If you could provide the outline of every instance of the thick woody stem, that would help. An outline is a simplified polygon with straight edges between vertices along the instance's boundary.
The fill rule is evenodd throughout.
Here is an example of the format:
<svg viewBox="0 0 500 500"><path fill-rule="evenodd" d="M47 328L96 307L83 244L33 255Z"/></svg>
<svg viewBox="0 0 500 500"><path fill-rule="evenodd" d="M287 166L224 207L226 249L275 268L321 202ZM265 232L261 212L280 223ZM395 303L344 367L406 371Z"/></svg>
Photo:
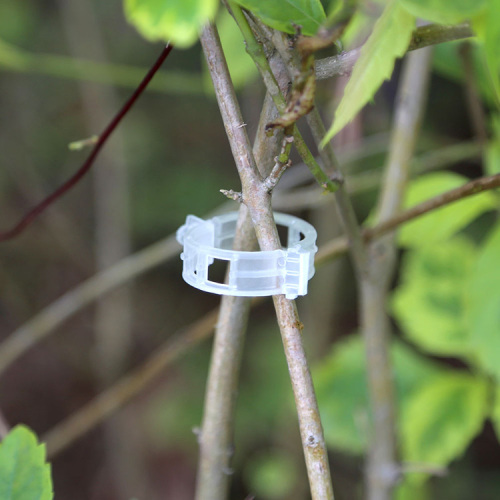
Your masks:
<svg viewBox="0 0 500 500"><path fill-rule="evenodd" d="M257 170L245 129L236 127L242 122L241 115L215 26L209 25L204 30L201 36L202 45L211 75L220 109L242 185L243 196L253 222L261 250L274 250L281 247L271 207L271 197ZM312 499L333 499L333 492L330 476L327 453L318 408L311 377L302 343L302 327L294 302L286 299L283 295L278 295L273 297L281 333L294 393L299 420L299 424L311 491ZM215 498L209 495L204 498Z"/></svg>

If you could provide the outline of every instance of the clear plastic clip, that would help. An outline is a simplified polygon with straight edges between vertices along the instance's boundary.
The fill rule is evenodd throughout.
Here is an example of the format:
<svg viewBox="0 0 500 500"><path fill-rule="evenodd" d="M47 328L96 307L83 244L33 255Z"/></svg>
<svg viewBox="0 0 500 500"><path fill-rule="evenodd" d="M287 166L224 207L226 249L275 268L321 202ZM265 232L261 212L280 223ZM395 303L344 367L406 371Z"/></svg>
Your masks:
<svg viewBox="0 0 500 500"><path fill-rule="evenodd" d="M314 256L317 250L316 242L317 234L313 226L297 217L280 213L274 213L276 224L288 228L288 237L287 248L271 251L236 251L231 249L234 238L238 213L234 212L204 220L192 215L187 216L186 222L177 232L177 239L184 248L181 258L183 262L183 279L192 286L205 291L222 295L245 296L262 296L285 294L289 300L307 294L308 281L314 274ZM217 260L224 261L228 268L227 283L215 281L210 275L209 268Z"/></svg>

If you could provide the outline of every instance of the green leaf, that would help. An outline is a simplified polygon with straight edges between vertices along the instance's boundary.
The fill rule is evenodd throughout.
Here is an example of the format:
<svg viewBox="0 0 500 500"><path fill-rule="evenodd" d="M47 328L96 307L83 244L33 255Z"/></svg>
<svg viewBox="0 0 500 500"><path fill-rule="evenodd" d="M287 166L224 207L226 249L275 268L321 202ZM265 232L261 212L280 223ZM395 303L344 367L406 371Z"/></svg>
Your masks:
<svg viewBox="0 0 500 500"><path fill-rule="evenodd" d="M401 416L401 443L403 457L405 461L441 466L446 465L461 455L474 437L481 429L487 413L488 403L488 385L483 379L460 373L449 373L434 380L415 395L404 409Z"/></svg>
<svg viewBox="0 0 500 500"><path fill-rule="evenodd" d="M269 26L280 31L293 34L297 31L295 25L301 26L303 35L315 35L321 24L326 18L324 10L320 0L246 0L235 0L235 3L250 11Z"/></svg>
<svg viewBox="0 0 500 500"><path fill-rule="evenodd" d="M487 5L487 0L399 0L402 6L407 9L410 13L416 17L421 18L440 24L456 24L471 18L479 13Z"/></svg>
<svg viewBox="0 0 500 500"><path fill-rule="evenodd" d="M327 443L330 447L353 453L361 453L366 449L371 429L371 422L366 385L366 365L364 345L360 336L356 335L334 346L331 353L312 371ZM400 342L394 342L390 351L394 366L395 380L399 404L402 408L422 384L426 384L443 371L417 354Z"/></svg>
<svg viewBox="0 0 500 500"><path fill-rule="evenodd" d="M200 29L207 21L215 16L218 4L217 0L185 0L179 1L157 0L125 0L125 13L129 22L133 24L143 37L151 41L170 41L178 47L187 47L191 45L197 40Z"/></svg>
<svg viewBox="0 0 500 500"><path fill-rule="evenodd" d="M392 296L392 311L405 336L420 347L431 353L441 355L466 356L470 354L469 338L463 313L467 282L476 254L475 247L466 239L457 237L439 244L408 252L404 257L401 269L401 283L395 290Z"/></svg>
<svg viewBox="0 0 500 500"><path fill-rule="evenodd" d="M415 19L402 8L396 0L390 1L375 25L372 33L362 48L360 57L355 65L350 79L345 89L343 97L336 111L333 123L322 142L322 147L337 133L349 123L362 108L366 104L371 100L383 82L391 76L396 59L404 55L408 47L415 24Z"/></svg>
<svg viewBox="0 0 500 500"><path fill-rule="evenodd" d="M435 243L446 239L467 225L484 212L495 208L498 204L493 192L485 192L480 194L468 197L428 213L404 225L399 234L399 243L404 246L411 247L419 247ZM469 179L451 172L437 172L421 176L410 183L405 199L404 207L409 208L440 194L458 187L466 183Z"/></svg>
<svg viewBox="0 0 500 500"><path fill-rule="evenodd" d="M471 345L481 367L497 377L500 382L500 365L498 361L500 356L500 267L499 263L500 251L500 224L498 224L480 251L468 284L466 294L466 311L467 323L470 331Z"/></svg>
<svg viewBox="0 0 500 500"><path fill-rule="evenodd" d="M0 444L0 499L5 500L51 500L53 497L50 465L45 462L45 445L38 445L36 436L27 428L23 426L17 426L10 432Z"/></svg>
<svg viewBox="0 0 500 500"><path fill-rule="evenodd" d="M500 99L500 55L498 49L500 42L500 0L490 0L487 4L487 8L482 14L477 16L473 21L474 30L482 44L489 78L489 82L496 95L497 107Z"/></svg>

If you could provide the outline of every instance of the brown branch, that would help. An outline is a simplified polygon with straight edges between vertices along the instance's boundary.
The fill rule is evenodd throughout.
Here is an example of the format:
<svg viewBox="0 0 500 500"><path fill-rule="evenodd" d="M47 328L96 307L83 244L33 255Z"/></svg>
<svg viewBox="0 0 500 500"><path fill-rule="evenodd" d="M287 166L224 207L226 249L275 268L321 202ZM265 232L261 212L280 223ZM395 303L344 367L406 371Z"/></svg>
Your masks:
<svg viewBox="0 0 500 500"><path fill-rule="evenodd" d="M15 238L20 234L41 214L53 203L65 194L83 178L93 165L100 151L116 128L146 88L173 48L173 45L167 45L137 88L119 111L100 135L90 154L77 172L45 199L26 213L22 219L10 229L0 233L0 242L6 241Z"/></svg>
<svg viewBox="0 0 500 500"><path fill-rule="evenodd" d="M465 38L473 37L474 34L468 22L454 26L446 26L433 24L417 28L414 32L409 46L408 51L416 50L428 46ZM349 74L360 55L360 47L350 51L334 56L318 60L315 65L316 74L316 78L320 80L339 75Z"/></svg>
<svg viewBox="0 0 500 500"><path fill-rule="evenodd" d="M276 250L281 246L271 207L271 197L255 165L246 130L238 126L242 121L238 104L218 36L214 25L208 25L200 37L214 86L217 99L243 189L243 197L248 208L257 236L261 250ZM284 295L275 295L273 299L280 329L294 394L312 498L328 500L333 498L327 452L317 403L311 376L302 342L302 327L294 302L286 299ZM210 491L206 498L215 498Z"/></svg>

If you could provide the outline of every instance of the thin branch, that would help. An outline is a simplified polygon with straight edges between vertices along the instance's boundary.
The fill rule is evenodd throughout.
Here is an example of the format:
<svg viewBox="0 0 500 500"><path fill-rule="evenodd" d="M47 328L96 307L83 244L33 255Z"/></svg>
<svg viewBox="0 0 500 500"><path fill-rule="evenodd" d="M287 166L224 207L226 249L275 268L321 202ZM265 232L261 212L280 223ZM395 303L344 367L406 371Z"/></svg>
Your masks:
<svg viewBox="0 0 500 500"><path fill-rule="evenodd" d="M20 234L42 213L54 202L66 193L80 181L91 168L100 151L116 128L146 88L156 73L170 53L173 47L172 45L167 45L134 92L115 116L103 131L87 159L74 175L58 188L44 200L34 207L16 224L10 229L4 232L0 232L0 242L12 239Z"/></svg>
<svg viewBox="0 0 500 500"><path fill-rule="evenodd" d="M66 293L16 330L0 344L0 375L18 358L38 342L46 337L67 319L84 307L120 285L153 268L179 253L180 248L173 235L152 245L141 251L126 258L104 271L90 278L77 287Z"/></svg>
<svg viewBox="0 0 500 500"><path fill-rule="evenodd" d="M391 331L389 317L386 310L387 295L396 263L396 250L395 235L389 235L378 241L370 244L367 274L360 279L361 299L361 321L366 350L368 385L374 424L368 456L366 471L367 496L368 500L389 500L400 473L397 463L396 424L396 408L394 392L392 368L389 351ZM414 151L427 94L431 57L432 53L429 48L409 55L404 64L402 77L396 101L396 107L388 160L376 220L384 222L398 212L402 203L409 174L410 161Z"/></svg>
<svg viewBox="0 0 500 500"><path fill-rule="evenodd" d="M200 499L211 497L221 499L227 498L229 487L229 473L234 446L233 439L235 410L239 372L251 300L244 297L222 296L220 311L215 334L206 391L201 431L199 436L200 456L198 467L196 497ZM264 178L269 172L270 159L276 152L276 143L267 139L264 125L276 117L277 113L271 98L266 94L253 150L260 173ZM243 204L240 209L233 245L233 249L249 251L257 249L257 241L247 207ZM238 201L242 201L240 192Z"/></svg>
<svg viewBox="0 0 500 500"><path fill-rule="evenodd" d="M231 82L221 45L215 27L209 24L204 30L201 37L202 44L214 85L219 106L243 188L243 196L253 222L261 250L274 250L281 247L271 207L271 198L262 181L256 174L255 164L245 129L236 127L242 121L239 108ZM313 500L333 498L327 452L318 408L313 385L302 342L302 326L297 313L295 303L281 295L277 295L273 298L293 388L310 487ZM211 496L205 498L217 498Z"/></svg>
<svg viewBox="0 0 500 500"><path fill-rule="evenodd" d="M409 46L408 51L416 50L425 47L455 40L473 37L474 34L468 22L454 26L446 26L433 24L417 28L414 32ZM344 75L350 73L355 63L359 57L361 49L357 48L348 52L316 61L315 67L316 73L316 78L319 80L329 78L338 75Z"/></svg>
<svg viewBox="0 0 500 500"><path fill-rule="evenodd" d="M218 311L213 310L188 327L175 334L159 348L139 367L93 399L77 412L59 424L42 437L42 441L46 442L48 458L51 458L65 449L76 440L108 417L142 391L158 377L162 374L165 368L188 350L210 336L216 323Z"/></svg>

